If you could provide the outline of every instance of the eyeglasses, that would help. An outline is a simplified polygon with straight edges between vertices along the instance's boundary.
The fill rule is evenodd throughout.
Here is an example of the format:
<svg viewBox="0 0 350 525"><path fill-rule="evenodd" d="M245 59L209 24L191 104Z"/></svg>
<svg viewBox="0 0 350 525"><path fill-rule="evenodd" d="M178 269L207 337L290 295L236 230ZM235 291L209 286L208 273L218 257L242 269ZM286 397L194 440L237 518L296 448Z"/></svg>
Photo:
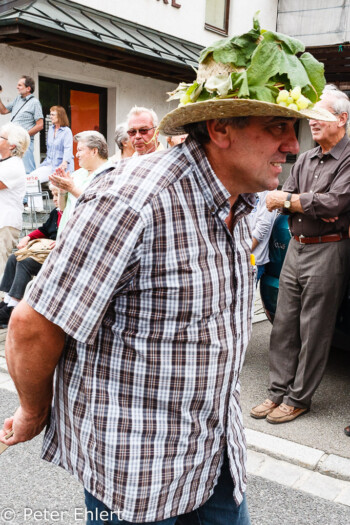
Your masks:
<svg viewBox="0 0 350 525"><path fill-rule="evenodd" d="M8 138L1 136L0 135L0 139L7 140L8 140Z"/></svg>
<svg viewBox="0 0 350 525"><path fill-rule="evenodd" d="M145 135L151 130L156 128L154 127L150 127L152 128L141 128L137 130L135 129L131 129L127 130L127 132L130 137L134 136L138 133L140 133L140 135Z"/></svg>

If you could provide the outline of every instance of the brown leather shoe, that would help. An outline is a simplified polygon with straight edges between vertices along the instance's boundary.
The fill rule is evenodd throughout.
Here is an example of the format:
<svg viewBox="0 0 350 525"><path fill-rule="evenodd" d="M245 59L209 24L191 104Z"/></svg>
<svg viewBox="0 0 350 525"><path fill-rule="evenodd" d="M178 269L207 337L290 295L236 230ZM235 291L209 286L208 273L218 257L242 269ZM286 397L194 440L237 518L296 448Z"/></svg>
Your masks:
<svg viewBox="0 0 350 525"><path fill-rule="evenodd" d="M267 419L268 423L276 424L288 422L293 420L306 412L310 409L290 406L282 403L280 405L268 414Z"/></svg>
<svg viewBox="0 0 350 525"><path fill-rule="evenodd" d="M264 418L277 407L279 405L275 403L269 399L267 399L261 404L256 406L251 409L250 416L257 419L262 419Z"/></svg>

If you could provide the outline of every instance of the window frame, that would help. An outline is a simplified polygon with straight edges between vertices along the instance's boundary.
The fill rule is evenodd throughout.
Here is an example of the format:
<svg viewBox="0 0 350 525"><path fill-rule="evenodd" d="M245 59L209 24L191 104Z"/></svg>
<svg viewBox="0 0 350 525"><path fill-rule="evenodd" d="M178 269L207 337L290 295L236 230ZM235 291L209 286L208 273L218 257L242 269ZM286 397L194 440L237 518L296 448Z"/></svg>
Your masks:
<svg viewBox="0 0 350 525"><path fill-rule="evenodd" d="M225 0L226 3L225 10L224 28L220 28L212 25L206 22L205 23L205 29L217 33L221 35L228 36L229 26L230 5L230 0Z"/></svg>

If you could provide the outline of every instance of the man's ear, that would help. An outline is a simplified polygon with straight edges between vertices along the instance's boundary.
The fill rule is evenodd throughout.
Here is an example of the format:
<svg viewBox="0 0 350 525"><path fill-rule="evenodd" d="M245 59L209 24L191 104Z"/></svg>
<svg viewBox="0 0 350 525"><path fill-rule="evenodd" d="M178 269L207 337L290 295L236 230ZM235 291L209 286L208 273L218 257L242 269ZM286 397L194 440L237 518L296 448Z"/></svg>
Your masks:
<svg viewBox="0 0 350 525"><path fill-rule="evenodd" d="M342 112L338 117L338 122L340 125L341 126L346 126L346 124L348 117L348 113L344 112Z"/></svg>
<svg viewBox="0 0 350 525"><path fill-rule="evenodd" d="M206 122L208 132L211 140L218 148L222 149L226 149L230 146L232 139L232 127L228 124L222 123L218 120L210 120Z"/></svg>

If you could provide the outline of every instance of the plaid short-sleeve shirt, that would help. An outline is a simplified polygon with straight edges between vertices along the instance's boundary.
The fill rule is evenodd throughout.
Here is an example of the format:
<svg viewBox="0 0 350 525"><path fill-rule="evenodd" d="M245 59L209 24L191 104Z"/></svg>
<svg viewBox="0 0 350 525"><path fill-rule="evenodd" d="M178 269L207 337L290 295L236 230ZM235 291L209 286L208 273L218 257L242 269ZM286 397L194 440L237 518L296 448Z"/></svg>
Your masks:
<svg viewBox="0 0 350 525"><path fill-rule="evenodd" d="M121 512L124 520L133 522L156 521L189 512L203 504L211 495L219 475L225 447L228 453L236 503L241 502L245 488L245 443L239 399L239 375L251 329L253 278L250 262L251 235L246 216L252 207L253 196L241 195L234 206L233 235L224 222L229 212L228 193L212 170L203 150L194 140L185 143L168 151L135 158L119 163L115 170L95 178L80 199L62 238L44 265L27 299L30 305L67 333L65 348L57 368L51 420L44 439L43 458L63 467L81 480L87 490L113 510Z"/></svg>

